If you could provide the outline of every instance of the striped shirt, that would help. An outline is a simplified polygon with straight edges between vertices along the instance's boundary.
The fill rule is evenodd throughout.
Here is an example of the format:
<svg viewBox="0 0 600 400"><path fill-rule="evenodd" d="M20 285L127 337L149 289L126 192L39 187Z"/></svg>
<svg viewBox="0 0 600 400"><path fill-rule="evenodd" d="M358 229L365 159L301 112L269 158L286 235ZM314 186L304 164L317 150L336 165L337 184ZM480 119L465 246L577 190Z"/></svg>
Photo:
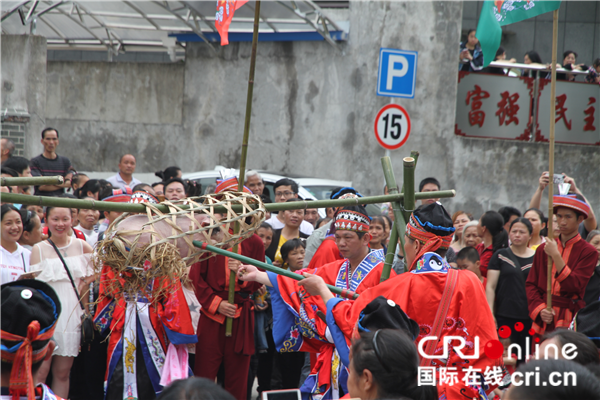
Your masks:
<svg viewBox="0 0 600 400"><path fill-rule="evenodd" d="M65 177L70 172L71 164L70 160L66 157L58 155L55 159L49 159L40 154L40 155L31 159L31 172L33 176L55 176L59 175ZM40 191L39 186L35 186L35 195L52 196L58 196L65 193L63 188L53 191Z"/></svg>

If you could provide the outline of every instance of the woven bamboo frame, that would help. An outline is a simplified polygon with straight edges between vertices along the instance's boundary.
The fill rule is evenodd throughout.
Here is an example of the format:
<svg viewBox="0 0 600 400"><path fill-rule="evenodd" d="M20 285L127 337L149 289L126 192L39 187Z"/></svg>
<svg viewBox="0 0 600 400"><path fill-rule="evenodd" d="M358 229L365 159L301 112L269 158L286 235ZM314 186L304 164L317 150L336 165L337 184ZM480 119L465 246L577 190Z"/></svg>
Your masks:
<svg viewBox="0 0 600 400"><path fill-rule="evenodd" d="M110 290L113 295L123 293L133 296L141 290L143 294L152 298L159 298L166 291L172 291L174 282L187 280L187 268L195 262L212 257L214 253L202 250L193 245L194 235L201 234L206 241L220 248L230 248L252 235L264 220L265 208L259 197L253 194L234 192L221 193L189 198L177 203L166 201L160 204L168 206L169 213L162 212L154 204L144 203L148 220L139 230L118 230L119 224L136 213L124 213L113 222L107 230L103 241L98 244L94 260L94 268L99 274L104 266L109 266L125 283L114 282ZM153 227L157 222L165 222L171 227L171 235L165 237ZM187 257L181 257L175 242L182 238L190 249ZM189 229L185 230L177 224L177 217L189 219L190 224ZM208 225L202 226L195 217L202 214L208 216ZM150 243L139 244L140 236L150 234ZM218 229L222 234L222 239L215 244L213 233ZM237 213L232 209L236 205L242 205L242 212ZM226 213L216 212L214 207L225 207ZM234 233L233 226L237 222L240 227L238 233ZM163 283L158 285L152 283L155 278Z"/></svg>

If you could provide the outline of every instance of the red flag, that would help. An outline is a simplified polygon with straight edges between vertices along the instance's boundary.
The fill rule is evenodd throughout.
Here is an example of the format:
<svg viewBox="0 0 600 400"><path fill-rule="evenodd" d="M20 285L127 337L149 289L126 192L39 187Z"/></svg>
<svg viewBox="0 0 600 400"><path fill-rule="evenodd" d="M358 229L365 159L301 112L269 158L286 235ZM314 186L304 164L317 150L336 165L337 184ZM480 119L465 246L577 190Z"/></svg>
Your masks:
<svg viewBox="0 0 600 400"><path fill-rule="evenodd" d="M245 4L249 0L217 0L217 8L215 20L215 26L221 37L221 45L224 46L229 44L228 35L229 27L233 17L235 11Z"/></svg>

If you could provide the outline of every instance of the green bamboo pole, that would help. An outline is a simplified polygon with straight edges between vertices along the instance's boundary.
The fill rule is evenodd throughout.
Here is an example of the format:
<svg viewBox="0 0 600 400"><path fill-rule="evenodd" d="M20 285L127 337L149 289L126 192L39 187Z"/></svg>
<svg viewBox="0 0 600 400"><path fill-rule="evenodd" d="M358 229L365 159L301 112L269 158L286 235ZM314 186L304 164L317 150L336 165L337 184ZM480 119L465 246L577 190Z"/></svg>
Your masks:
<svg viewBox="0 0 600 400"><path fill-rule="evenodd" d="M21 194L7 193L1 194L2 202L18 204L48 206L83 209L90 209L102 211L145 213L147 208L142 204L119 203L111 202L75 199L46 196L34 196ZM337 207L341 207L362 204L370 204L401 201L404 197L403 194L384 195L346 199L303 201L265 204L264 206L267 211L276 212L288 210L314 208ZM455 190L446 190L444 191L415 193L415 200L435 198L449 198L455 196ZM160 212L169 213L169 208L165 205L154 205ZM228 212L226 208L222 206L214 206L214 211L218 213L223 213ZM242 205L232 205L231 208L234 212L241 212L243 209ZM190 206L181 205L181 209L186 209ZM257 206L249 206L255 208Z"/></svg>
<svg viewBox="0 0 600 400"><path fill-rule="evenodd" d="M403 238L405 226L405 221L401 211L401 205L400 200L391 203L392 205L394 217L394 221L390 235L390 239L381 276L380 281L381 283L389 278L397 245L399 239L403 247L404 242ZM398 188L393 171L390 157L386 156L381 159L381 161L387 188L390 194L398 194Z"/></svg>
<svg viewBox="0 0 600 400"><path fill-rule="evenodd" d="M403 201L404 207L403 212L405 220L409 220L411 214L415 207L415 195L414 176L415 172L416 160L411 157L407 157L403 159L404 191L404 196Z"/></svg>
<svg viewBox="0 0 600 400"><path fill-rule="evenodd" d="M416 168L416 165L418 161L418 158L420 154L418 151L411 151L410 157L414 159L414 165L413 169ZM405 225L403 231L401 238L402 249L403 255L404 253L404 232L406 228L405 229ZM403 198L402 202L404 210L405 213L407 208L408 209L414 209L414 205L415 201L413 201L413 207L411 208L406 207L405 202L405 198ZM404 195L405 191L405 183L407 182L403 182L401 193ZM408 267L405 263L404 268L404 272L408 272ZM408 220L410 217L410 213L409 213L405 220ZM412 173L413 174L412 179L414 183L414 169ZM414 185L412 185L413 191L414 194ZM406 169L402 172L406 173Z"/></svg>
<svg viewBox="0 0 600 400"><path fill-rule="evenodd" d="M415 161L415 169L416 167L420 153L417 151L413 151L415 150L411 151L410 157L414 159ZM400 193L404 194L404 181Z"/></svg>
<svg viewBox="0 0 600 400"><path fill-rule="evenodd" d="M245 120L242 147L238 183L238 192L242 192L245 179L245 174L251 117L254 80L258 37L258 32L260 13L260 0L255 1L255 11L253 33L251 56L247 95ZM235 285L236 279L234 274L230 274L228 297L229 304L234 304L235 296ZM232 327L233 319L228 317L226 320L226 328L225 335L228 337L232 336ZM233 229L236 235L239 231L240 227L237 221ZM232 251L237 254L238 250L238 245L236 244Z"/></svg>
<svg viewBox="0 0 600 400"><path fill-rule="evenodd" d="M303 276L287 270L273 266L233 252L209 245L203 242L197 241L193 241L194 246L211 252L238 260L245 264L250 264L262 269L299 281L305 278ZM356 299L359 295L351 291L346 290L330 285L326 285L332 293L336 294L349 299ZM235 274L232 274L235 278Z"/></svg>
<svg viewBox="0 0 600 400"><path fill-rule="evenodd" d="M0 186L29 186L52 185L58 185L64 183L64 178L61 176L55 176L51 177L50 176L46 177L4 177L0 178Z"/></svg>

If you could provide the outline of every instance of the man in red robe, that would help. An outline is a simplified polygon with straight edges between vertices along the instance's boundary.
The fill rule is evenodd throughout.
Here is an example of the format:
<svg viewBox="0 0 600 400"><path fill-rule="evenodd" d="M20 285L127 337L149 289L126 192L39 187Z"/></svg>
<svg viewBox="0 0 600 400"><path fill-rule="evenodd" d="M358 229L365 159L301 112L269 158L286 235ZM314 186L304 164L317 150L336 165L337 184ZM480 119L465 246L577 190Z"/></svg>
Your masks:
<svg viewBox="0 0 600 400"><path fill-rule="evenodd" d="M433 203L421 207L412 214L406 229L407 239L404 248L406 261L410 267L410 272L399 275L363 292L357 300L343 302L333 297L318 275L309 276L299 283L314 296L318 294L327 305L327 323L332 336L342 332L349 339L363 309L378 296L383 296L401 307L407 315L419 324L421 334L415 339L422 359L421 366L431 373L437 386L440 399L478 398L484 392L489 393L498 385L505 375L501 351L496 358L491 358L483 351L487 343L499 344L493 317L485 299L485 294L479 279L469 271L452 270L444 258L446 251L450 245L454 230L451 218L441 204ZM446 355L444 351L447 336L454 337Z"/></svg>
<svg viewBox="0 0 600 400"><path fill-rule="evenodd" d="M333 220L325 224L320 228L316 229L307 240L304 268L312 269L329 263L334 261L343 259L335 242L335 238L334 234L335 230L334 222L336 213L342 207L334 207ZM354 188L351 187L335 188L330 197L332 199L346 199L362 197Z"/></svg>
<svg viewBox="0 0 600 400"><path fill-rule="evenodd" d="M220 255L216 255L208 259L192 265L189 276L192 281L198 299L202 307L198 328L198 341L196 350L194 374L214 381L222 363L224 367L224 388L239 400L245 400L247 393L247 381L251 355L255 353L254 336L254 324L253 301L249 297L263 285L255 282L236 282L234 304L228 303L228 294L230 273L235 274L240 265L239 261ZM266 261L263 242L256 234L238 244L238 253L262 262ZM237 190L237 178L231 178L220 183L216 188L217 193L227 190ZM225 337L225 322L227 317L233 318L232 337ZM244 187L245 192L250 190Z"/></svg>
<svg viewBox="0 0 600 400"><path fill-rule="evenodd" d="M318 298L309 296L296 281L270 272L264 273L251 266L242 266L238 276L245 281L258 281L270 287L274 319L273 336L277 349L283 353L300 351L318 353L317 362L312 366L311 373L300 389L304 398L323 399L337 399L347 392L347 371L333 343L333 339L328 332L326 322L317 315L326 312L325 304ZM370 220L363 206L350 206L339 210L334 221L335 231L335 241L344 259L320 266L315 269L298 271L305 274L316 274L329 284L344 289L350 293L359 293L380 283L384 254L382 250L371 251L368 246L370 241L369 226Z"/></svg>
<svg viewBox="0 0 600 400"><path fill-rule="evenodd" d="M545 243L539 246L536 250L532 267L527 278L526 285L530 316L533 321L532 327L538 336L561 327L569 327L575 313L586 305L583 299L586 287L594 271L598 258L598 253L594 247L581 238L578 232L579 225L590 214L590 206L578 195L555 195L553 199L553 207L560 233L558 240L547 238ZM552 310L548 310L547 303L548 256L552 257L553 262L552 271Z"/></svg>

